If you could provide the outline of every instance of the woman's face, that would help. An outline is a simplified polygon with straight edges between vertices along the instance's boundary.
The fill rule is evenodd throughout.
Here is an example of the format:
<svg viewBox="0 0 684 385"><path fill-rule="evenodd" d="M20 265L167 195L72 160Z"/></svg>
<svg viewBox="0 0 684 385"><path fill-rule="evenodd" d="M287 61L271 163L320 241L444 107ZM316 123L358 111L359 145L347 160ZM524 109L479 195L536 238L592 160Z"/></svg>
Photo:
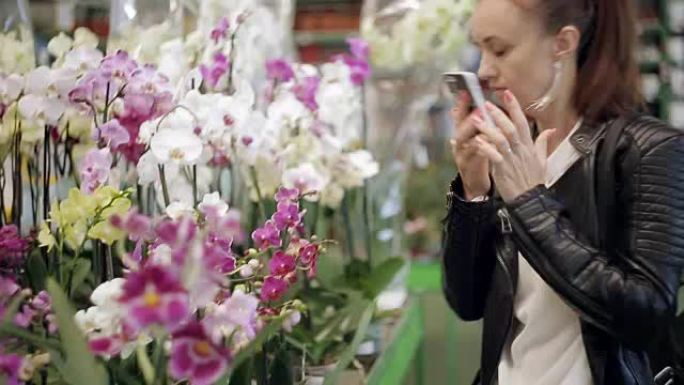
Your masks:
<svg viewBox="0 0 684 385"><path fill-rule="evenodd" d="M554 36L546 32L537 14L517 4L512 0L479 0L471 20L471 37L474 43L480 47L482 56L478 75L483 80L487 81L489 88L494 90L509 89L519 100L521 105L525 108L544 95L552 82L554 57Z"/></svg>

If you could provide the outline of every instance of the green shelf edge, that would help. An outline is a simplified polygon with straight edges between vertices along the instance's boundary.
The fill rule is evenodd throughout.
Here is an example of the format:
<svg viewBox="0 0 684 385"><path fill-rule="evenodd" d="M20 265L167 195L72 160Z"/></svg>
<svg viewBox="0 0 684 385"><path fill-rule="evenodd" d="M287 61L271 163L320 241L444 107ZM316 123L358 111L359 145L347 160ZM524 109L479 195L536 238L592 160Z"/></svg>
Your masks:
<svg viewBox="0 0 684 385"><path fill-rule="evenodd" d="M413 300L393 332L392 339L384 351L378 358L374 364L370 372L366 383L369 385L398 385L403 383L414 361L420 363L422 359L420 351L421 351L424 337L424 331L423 312L420 304L417 300ZM420 372L416 375L423 376Z"/></svg>
<svg viewBox="0 0 684 385"><path fill-rule="evenodd" d="M412 262L410 273L408 279L408 287L411 292L436 292L442 290L442 277L441 268L442 270L441 262L437 261L433 261L431 262Z"/></svg>

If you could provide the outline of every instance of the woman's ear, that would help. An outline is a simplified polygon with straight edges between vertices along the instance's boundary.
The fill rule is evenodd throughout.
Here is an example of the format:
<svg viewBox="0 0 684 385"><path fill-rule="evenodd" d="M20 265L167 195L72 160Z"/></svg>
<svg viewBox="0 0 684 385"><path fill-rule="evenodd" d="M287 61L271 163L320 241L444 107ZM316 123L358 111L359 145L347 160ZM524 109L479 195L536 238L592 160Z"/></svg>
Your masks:
<svg viewBox="0 0 684 385"><path fill-rule="evenodd" d="M558 59L566 58L577 54L578 49L581 36L581 33L577 27L573 26L564 26L557 34L555 40L555 54Z"/></svg>

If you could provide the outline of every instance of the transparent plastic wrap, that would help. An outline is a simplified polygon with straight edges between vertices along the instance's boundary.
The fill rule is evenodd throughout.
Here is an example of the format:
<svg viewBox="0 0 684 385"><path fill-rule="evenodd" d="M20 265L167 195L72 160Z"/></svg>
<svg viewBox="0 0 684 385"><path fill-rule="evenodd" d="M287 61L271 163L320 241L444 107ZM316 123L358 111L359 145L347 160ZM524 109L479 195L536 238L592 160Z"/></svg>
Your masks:
<svg viewBox="0 0 684 385"><path fill-rule="evenodd" d="M174 45L182 47L183 29L183 8L178 0L112 0L110 14L110 31L106 52L111 53L121 49L126 51L140 62L159 64L163 51L167 50L169 45Z"/></svg>
<svg viewBox="0 0 684 385"><path fill-rule="evenodd" d="M473 6L473 0L365 0L362 11L361 34L369 42L371 50L371 60L374 68L384 71L402 72L424 66L431 68L447 68L454 63L459 51L467 40L466 23Z"/></svg>
<svg viewBox="0 0 684 385"><path fill-rule="evenodd" d="M235 68L238 76L248 79L255 89L261 89L266 79L265 64L267 60L275 58L285 58L293 61L295 54L292 32L294 19L295 0L187 0L188 8L196 10L197 14L197 36L207 36L223 17L227 17L230 24L235 26L237 17L243 18L240 28L235 40L235 49L238 54L235 58ZM193 41L198 39L191 34L186 45L186 51L198 48L193 46ZM198 58L205 56L206 52L198 52Z"/></svg>
<svg viewBox="0 0 684 385"><path fill-rule="evenodd" d="M374 179L370 190L374 209L374 241L381 254L394 255L407 254L404 230L407 175L414 164L425 162L426 150L422 140L429 124L431 108L440 100L440 77L445 70L457 68L462 48L467 44L467 20L472 10L472 0L365 0L362 11L361 34L369 44L373 75L365 91L368 127L368 145L381 164L380 174ZM388 305L399 302L405 293L402 289L407 270L399 275L389 291Z"/></svg>
<svg viewBox="0 0 684 385"><path fill-rule="evenodd" d="M0 2L0 20L2 23L0 26L0 73L10 74L8 73L23 74L29 71L35 67L35 51L31 19L28 3L26 0L4 0Z"/></svg>

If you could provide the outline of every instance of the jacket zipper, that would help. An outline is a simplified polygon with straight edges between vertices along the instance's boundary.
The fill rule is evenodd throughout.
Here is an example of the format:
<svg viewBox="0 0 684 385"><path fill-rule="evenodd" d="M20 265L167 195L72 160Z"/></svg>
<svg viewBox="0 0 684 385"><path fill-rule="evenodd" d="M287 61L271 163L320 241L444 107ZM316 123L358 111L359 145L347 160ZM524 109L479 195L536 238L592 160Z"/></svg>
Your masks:
<svg viewBox="0 0 684 385"><path fill-rule="evenodd" d="M507 279L511 293L514 297L515 289L513 286L513 280L511 272L507 264L503 258L502 255L504 251L506 239L512 232L512 228L508 214L505 209L499 209L497 212L501 225L502 238L504 238L504 246L497 246L497 254L496 252L497 261L501 266ZM506 329L506 333L505 337L498 346L496 354L498 361L500 361L503 349L510 336L513 313L511 313L507 318ZM489 384L492 384L493 377L489 379Z"/></svg>

